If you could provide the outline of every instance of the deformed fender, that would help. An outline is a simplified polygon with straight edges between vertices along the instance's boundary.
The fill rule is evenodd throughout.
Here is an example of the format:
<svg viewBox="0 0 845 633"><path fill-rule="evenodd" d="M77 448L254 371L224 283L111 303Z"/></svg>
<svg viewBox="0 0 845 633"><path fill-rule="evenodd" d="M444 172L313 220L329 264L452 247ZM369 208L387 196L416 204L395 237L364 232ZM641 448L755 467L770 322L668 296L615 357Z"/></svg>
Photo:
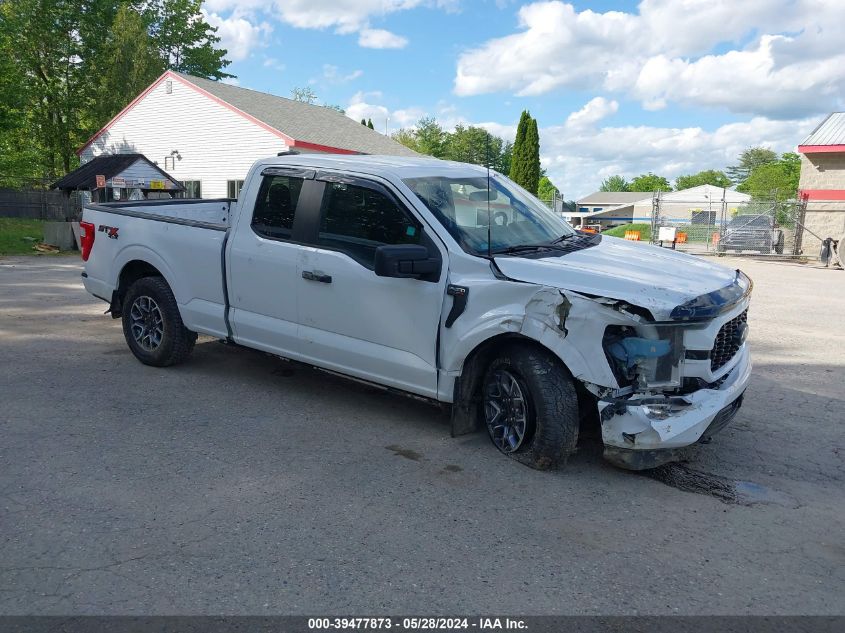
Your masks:
<svg viewBox="0 0 845 633"><path fill-rule="evenodd" d="M604 327L613 322L613 311L589 298L552 287L523 284L514 284L504 288L497 284L495 295L488 295L473 285L467 310L455 323L453 328L444 330L443 353L442 361L446 377L452 377L451 383L444 381L451 392L444 393L453 404L453 436L472 431L475 427L474 403L467 400L480 377L477 368L466 368L466 360L476 350L490 340L503 335L518 335L541 344L561 360L575 379L615 388L617 384L601 348ZM475 372L475 375L463 375L465 371Z"/></svg>

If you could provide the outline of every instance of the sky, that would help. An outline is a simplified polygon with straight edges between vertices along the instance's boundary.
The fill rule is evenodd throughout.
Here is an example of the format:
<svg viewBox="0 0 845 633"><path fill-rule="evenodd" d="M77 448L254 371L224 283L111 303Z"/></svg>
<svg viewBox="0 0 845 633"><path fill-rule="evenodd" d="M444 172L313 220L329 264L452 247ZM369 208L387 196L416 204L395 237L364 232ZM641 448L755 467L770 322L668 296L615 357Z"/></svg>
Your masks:
<svg viewBox="0 0 845 633"><path fill-rule="evenodd" d="M537 119L541 138L541 162L566 199L576 199L597 190L604 178L615 173L630 178L649 171L668 177L731 166L745 147L763 145L779 152L792 151L830 111L843 110L845 80L845 0L667 0L571 2L519 2L508 0L206 0L202 7L210 24L217 27L238 85L287 97L294 87L311 87L321 103L341 106L352 119L371 118L377 130L387 132L414 125L422 116L433 116L449 130L457 124L479 125L506 139L513 139L521 111L527 109Z"/></svg>

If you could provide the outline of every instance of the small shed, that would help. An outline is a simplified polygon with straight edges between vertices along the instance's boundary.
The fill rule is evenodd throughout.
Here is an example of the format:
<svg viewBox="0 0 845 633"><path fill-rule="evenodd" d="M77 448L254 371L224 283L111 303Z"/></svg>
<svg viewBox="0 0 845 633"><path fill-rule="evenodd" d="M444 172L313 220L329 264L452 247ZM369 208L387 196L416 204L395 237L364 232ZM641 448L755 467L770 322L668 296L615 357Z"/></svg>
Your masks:
<svg viewBox="0 0 845 633"><path fill-rule="evenodd" d="M157 166L143 155L136 154L114 154L98 156L62 178L51 186L68 194L73 191L88 192L86 197L95 202L108 202L124 200L140 200L152 198L170 198L186 190L182 184Z"/></svg>

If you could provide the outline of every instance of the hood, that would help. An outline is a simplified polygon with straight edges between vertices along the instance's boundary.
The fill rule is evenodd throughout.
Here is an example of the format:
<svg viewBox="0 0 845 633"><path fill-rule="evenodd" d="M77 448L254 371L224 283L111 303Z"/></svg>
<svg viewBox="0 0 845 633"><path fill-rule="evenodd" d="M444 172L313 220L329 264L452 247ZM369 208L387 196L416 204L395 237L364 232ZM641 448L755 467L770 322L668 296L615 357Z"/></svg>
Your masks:
<svg viewBox="0 0 845 633"><path fill-rule="evenodd" d="M557 256L530 259L510 256L495 257L495 263L502 272L512 279L621 300L648 309L657 320L668 320L674 308L700 296L731 285L736 281L736 271L701 258L664 248L604 236L596 246Z"/></svg>

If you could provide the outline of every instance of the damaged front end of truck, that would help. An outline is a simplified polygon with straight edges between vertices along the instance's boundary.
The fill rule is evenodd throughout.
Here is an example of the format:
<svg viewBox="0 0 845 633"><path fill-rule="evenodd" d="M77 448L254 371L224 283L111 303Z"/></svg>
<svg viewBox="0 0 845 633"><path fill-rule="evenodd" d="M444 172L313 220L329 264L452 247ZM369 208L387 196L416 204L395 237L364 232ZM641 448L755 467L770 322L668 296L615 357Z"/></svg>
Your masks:
<svg viewBox="0 0 845 633"><path fill-rule="evenodd" d="M697 442L704 442L727 425L739 409L751 370L750 356L746 344L748 331L747 314L752 284L749 278L737 270L735 282L717 291L698 296L670 309L645 308L619 299L561 291L566 303L571 306L566 326L570 343L584 355L588 355L600 336L601 359L611 374L592 371L575 376L594 397L598 411L606 460L626 469L645 469L678 459L680 450ZM580 314L582 319L573 321Z"/></svg>

